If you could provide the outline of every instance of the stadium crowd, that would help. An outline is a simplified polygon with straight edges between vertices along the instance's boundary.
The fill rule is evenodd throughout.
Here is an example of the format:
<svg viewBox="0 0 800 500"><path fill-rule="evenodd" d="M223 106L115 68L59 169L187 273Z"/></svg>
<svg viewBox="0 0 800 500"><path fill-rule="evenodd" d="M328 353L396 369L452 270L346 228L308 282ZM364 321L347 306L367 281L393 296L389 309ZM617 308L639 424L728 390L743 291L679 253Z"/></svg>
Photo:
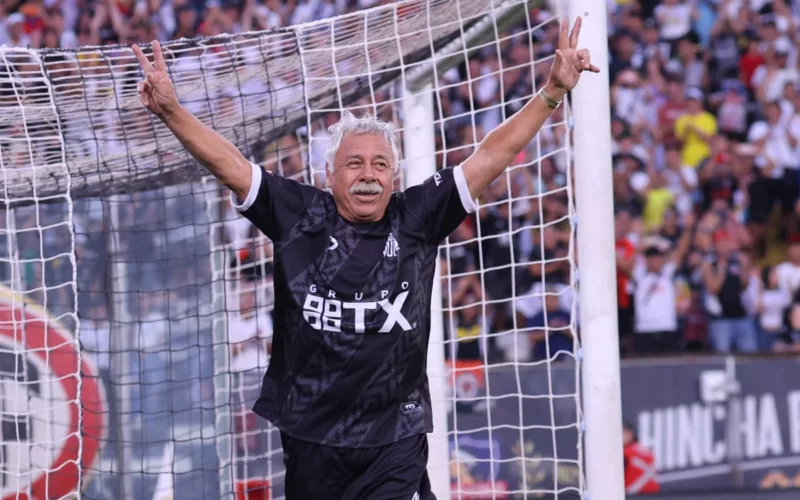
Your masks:
<svg viewBox="0 0 800 500"><path fill-rule="evenodd" d="M798 200L798 169L800 162L800 82L798 74L798 36L800 5L782 0L698 2L667 0L620 5L614 14L611 67L614 150L614 165L620 328L626 351L644 354L706 349L717 352L743 352L796 351L800 328L800 204Z"/></svg>
<svg viewBox="0 0 800 500"><path fill-rule="evenodd" d="M623 355L663 355L689 351L796 352L800 344L800 202L798 195L798 168L800 164L800 78L798 71L800 4L782 0L610 1L610 66L613 164L620 338ZM573 274L568 257L571 230L565 186L566 162L558 152L561 116L554 115L552 128L544 132L508 177L511 187L500 186L484 199L479 224L467 223L451 238L451 243L482 236L460 260L450 257L451 273L463 273L481 261L490 271L484 274L483 288L478 275L461 278L450 297L454 306L465 306L456 312L457 358L480 359L484 348L501 361L538 361L572 349L571 316ZM529 85L529 73L503 72L504 95L498 94L497 83L478 79L470 96L477 101L514 103L515 93ZM489 74L499 63L490 55L471 61L472 74ZM528 56L528 46L504 52L503 66L511 66ZM492 315L485 347L478 341L481 312ZM546 54L551 41L546 30L534 44L534 54ZM451 92L445 97L454 108L464 104L464 93ZM482 291L493 301L488 310L476 305ZM482 114L477 124L491 128L494 117ZM513 293L514 302L497 303ZM509 227L514 231L513 242L506 237ZM517 335L495 334L511 330Z"/></svg>
<svg viewBox="0 0 800 500"><path fill-rule="evenodd" d="M800 157L800 76L798 72L800 3L783 0L610 0L610 67L620 333L624 355L662 354L690 350L757 352L796 350L800 343L800 204L798 196ZM450 274L443 287L448 313L444 326L453 340L447 354L460 360L525 361L550 358L559 350L573 351L574 254L565 112L562 107L506 176L482 200L479 215L460 226L443 250L443 269ZM274 28L319 19L377 5L385 0L8 0L0 4L0 44L38 48L69 48L99 44L124 44ZM440 166L459 164L485 133L518 108L544 80L558 29L552 22L528 37L509 37L499 51L489 47L443 77L436 107L442 121L438 141ZM300 139L293 135L282 138L265 156L266 166L287 175L304 170ZM174 210L153 204L145 194L127 209L133 221L157 235L170 221L151 222ZM200 283L200 271L182 266L146 270L154 284L142 290L153 291L181 288L157 281L171 275L177 283ZM330 115L311 125L308 161L320 172ZM78 235L78 257L103 262L104 243ZM226 224L228 239L239 257L252 233L237 221ZM97 220L97 211L76 211L76 231ZM544 21L552 14L536 8L530 12L531 25ZM181 210L183 224L203 209L195 204L196 211ZM158 255L156 242L136 255ZM104 315L96 303L82 309ZM133 247L147 244L137 231ZM378 91L375 98L388 98L388 91ZM87 276L88 288L100 278ZM531 55L544 63L530 65ZM164 202L179 205L180 196Z"/></svg>

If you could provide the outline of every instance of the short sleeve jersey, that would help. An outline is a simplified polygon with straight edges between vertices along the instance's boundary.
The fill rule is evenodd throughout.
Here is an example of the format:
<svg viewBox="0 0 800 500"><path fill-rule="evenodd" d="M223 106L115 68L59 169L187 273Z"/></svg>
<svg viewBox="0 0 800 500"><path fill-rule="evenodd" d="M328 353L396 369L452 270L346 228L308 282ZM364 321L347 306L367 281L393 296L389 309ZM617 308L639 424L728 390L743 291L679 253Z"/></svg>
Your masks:
<svg viewBox="0 0 800 500"><path fill-rule="evenodd" d="M408 437L432 431L432 417L426 365L430 325L431 293L439 244L476 208L460 166L441 170L421 184L392 194L383 219L373 223L351 223L339 215L331 193L266 172L253 164L251 188L244 202L233 205L274 242L274 327L272 355L254 411L297 439L333 446L359 448L382 446Z"/></svg>

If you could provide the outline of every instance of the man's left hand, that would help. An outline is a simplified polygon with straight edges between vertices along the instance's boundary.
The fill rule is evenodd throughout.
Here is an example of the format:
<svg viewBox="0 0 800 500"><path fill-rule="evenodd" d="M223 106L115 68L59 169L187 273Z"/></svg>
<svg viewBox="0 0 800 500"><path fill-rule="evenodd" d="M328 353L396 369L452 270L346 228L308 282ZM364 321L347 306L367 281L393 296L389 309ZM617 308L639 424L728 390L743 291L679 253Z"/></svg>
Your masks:
<svg viewBox="0 0 800 500"><path fill-rule="evenodd" d="M577 48L582 21L581 17L577 17L571 33L569 33L569 19L562 20L558 46L551 69L547 87L554 95L547 94L550 98L560 99L577 85L582 71L590 71L598 74L600 69L591 64L589 50Z"/></svg>

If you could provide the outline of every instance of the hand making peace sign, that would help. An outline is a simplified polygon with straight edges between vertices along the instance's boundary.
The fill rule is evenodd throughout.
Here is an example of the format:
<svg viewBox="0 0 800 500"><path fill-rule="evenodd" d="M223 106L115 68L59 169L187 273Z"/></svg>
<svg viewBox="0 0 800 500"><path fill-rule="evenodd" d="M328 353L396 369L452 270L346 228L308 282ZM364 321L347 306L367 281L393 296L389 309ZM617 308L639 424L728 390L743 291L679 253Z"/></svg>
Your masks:
<svg viewBox="0 0 800 500"><path fill-rule="evenodd" d="M565 94L574 88L577 84L583 71L599 73L600 69L590 63L590 54L588 49L577 49L578 42L582 21L582 17L577 17L571 33L569 33L569 20L565 19L561 21L558 47L555 56L550 73L550 83L560 93Z"/></svg>
<svg viewBox="0 0 800 500"><path fill-rule="evenodd" d="M160 117L176 109L179 105L174 88L169 76L161 47L159 41L154 41L152 45L153 57L153 63L150 62L138 45L133 45L132 48L144 72L145 78L137 87L141 101L148 110Z"/></svg>

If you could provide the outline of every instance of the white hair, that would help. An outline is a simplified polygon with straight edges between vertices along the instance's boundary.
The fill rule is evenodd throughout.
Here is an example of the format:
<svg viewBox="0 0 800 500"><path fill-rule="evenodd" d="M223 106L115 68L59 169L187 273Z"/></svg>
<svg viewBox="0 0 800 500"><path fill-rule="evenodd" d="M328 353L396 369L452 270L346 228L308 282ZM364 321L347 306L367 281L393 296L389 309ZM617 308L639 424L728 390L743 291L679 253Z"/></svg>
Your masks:
<svg viewBox="0 0 800 500"><path fill-rule="evenodd" d="M361 117L356 117L350 111L344 112L340 121L329 127L328 131L331 135L326 154L326 161L329 175L334 167L334 159L338 151L344 136L349 133L354 133L358 135L367 134L374 134L383 136L389 143L391 147L392 153L393 170L399 169L399 154L396 133L396 128L394 124L390 122L384 122L375 117L367 114Z"/></svg>

